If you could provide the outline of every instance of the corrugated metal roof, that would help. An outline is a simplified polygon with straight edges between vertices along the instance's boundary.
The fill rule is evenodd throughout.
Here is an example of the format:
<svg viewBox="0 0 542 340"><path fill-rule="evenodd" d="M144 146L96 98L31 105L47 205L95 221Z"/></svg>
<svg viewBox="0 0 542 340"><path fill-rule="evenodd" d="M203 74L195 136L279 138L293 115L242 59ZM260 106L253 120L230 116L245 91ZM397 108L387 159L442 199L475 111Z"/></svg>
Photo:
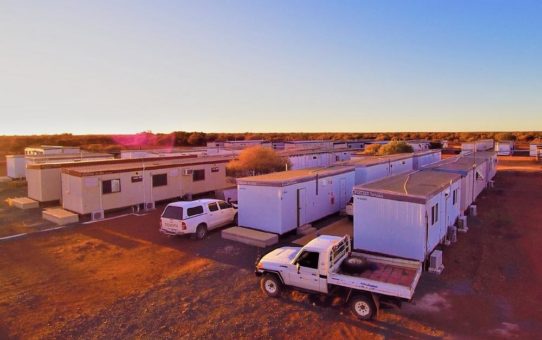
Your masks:
<svg viewBox="0 0 542 340"><path fill-rule="evenodd" d="M340 163L342 164L351 165L357 167L368 166L372 166L376 165L405 159L412 158L414 154L412 153L404 153L402 154L397 154L386 156L366 156L358 157L354 159Z"/></svg>
<svg viewBox="0 0 542 340"><path fill-rule="evenodd" d="M339 165L323 168L311 168L276 172L263 175L240 178L236 179L238 184L247 185L278 186L285 186L316 179L316 177L323 178L353 171L355 169L351 166L345 166Z"/></svg>
<svg viewBox="0 0 542 340"><path fill-rule="evenodd" d="M452 173L425 170L392 176L376 181L355 186L354 191L355 195L378 197L396 200L407 201L418 203L423 203L446 188L452 183L461 179L460 175Z"/></svg>

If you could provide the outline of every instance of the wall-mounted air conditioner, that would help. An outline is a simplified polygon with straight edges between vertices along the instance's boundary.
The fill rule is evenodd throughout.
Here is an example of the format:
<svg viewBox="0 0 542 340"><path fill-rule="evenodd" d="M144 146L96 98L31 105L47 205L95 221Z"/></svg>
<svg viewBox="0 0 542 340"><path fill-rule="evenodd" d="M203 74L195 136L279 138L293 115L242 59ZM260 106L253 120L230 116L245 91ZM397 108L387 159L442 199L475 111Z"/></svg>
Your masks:
<svg viewBox="0 0 542 340"><path fill-rule="evenodd" d="M439 274L441 274L444 268L444 266L442 263L442 251L440 250L435 250L431 253L429 261L429 272Z"/></svg>
<svg viewBox="0 0 542 340"><path fill-rule="evenodd" d="M104 212L103 210L99 210L91 213L91 220L94 221L100 220L104 219Z"/></svg>
<svg viewBox="0 0 542 340"><path fill-rule="evenodd" d="M193 174L193 170L191 169L184 169L183 171L183 175L186 176L192 175Z"/></svg>

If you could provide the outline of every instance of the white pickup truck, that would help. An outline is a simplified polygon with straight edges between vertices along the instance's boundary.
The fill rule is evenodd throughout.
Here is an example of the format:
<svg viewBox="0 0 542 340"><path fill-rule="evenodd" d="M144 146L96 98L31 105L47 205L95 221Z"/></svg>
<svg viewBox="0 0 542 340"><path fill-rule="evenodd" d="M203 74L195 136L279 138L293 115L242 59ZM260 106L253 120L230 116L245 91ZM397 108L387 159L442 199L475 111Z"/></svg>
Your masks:
<svg viewBox="0 0 542 340"><path fill-rule="evenodd" d="M381 302L390 302L394 304L398 302L411 300L422 272L422 264L418 261L390 258L362 253L351 253L351 241L348 236L341 237L324 235L316 238L303 247L284 247L276 249L267 254L256 265L256 275L261 277L260 284L261 288L268 296L278 297L284 287L288 286L299 290L334 295L342 295L351 308L354 315L363 320L370 319L377 315Z"/></svg>

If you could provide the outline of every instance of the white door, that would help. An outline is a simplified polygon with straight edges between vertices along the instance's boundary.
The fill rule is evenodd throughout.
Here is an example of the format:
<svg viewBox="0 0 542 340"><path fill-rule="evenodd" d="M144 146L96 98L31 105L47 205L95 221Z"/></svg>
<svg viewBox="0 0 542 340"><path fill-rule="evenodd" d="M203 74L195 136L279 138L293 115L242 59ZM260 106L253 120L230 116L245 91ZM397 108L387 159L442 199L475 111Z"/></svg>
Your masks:
<svg viewBox="0 0 542 340"><path fill-rule="evenodd" d="M347 193L346 190L346 180L345 178L341 178L339 181L339 206L341 209L346 206Z"/></svg>
<svg viewBox="0 0 542 340"><path fill-rule="evenodd" d="M304 188L299 188L301 189L297 189L297 225L298 227L306 223L306 189Z"/></svg>
<svg viewBox="0 0 542 340"><path fill-rule="evenodd" d="M207 220L208 228L211 229L216 227L220 225L221 221L221 213L218 206L217 202L213 202L208 204L208 209Z"/></svg>
<svg viewBox="0 0 542 340"><path fill-rule="evenodd" d="M298 258L295 264L296 268L295 267L294 272L291 276L292 284L297 287L314 291L320 291L320 279L318 269L319 253L316 252L304 251Z"/></svg>

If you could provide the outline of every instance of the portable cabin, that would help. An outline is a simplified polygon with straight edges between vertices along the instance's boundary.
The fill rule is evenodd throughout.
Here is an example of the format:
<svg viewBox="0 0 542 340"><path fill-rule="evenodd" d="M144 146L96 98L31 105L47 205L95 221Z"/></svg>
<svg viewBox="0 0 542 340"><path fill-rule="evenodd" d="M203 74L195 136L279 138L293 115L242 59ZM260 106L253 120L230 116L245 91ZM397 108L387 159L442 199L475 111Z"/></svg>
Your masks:
<svg viewBox="0 0 542 340"><path fill-rule="evenodd" d="M294 150L305 149L332 149L335 141L329 140L300 140L296 141L284 141L284 149L289 150L296 149Z"/></svg>
<svg viewBox="0 0 542 340"><path fill-rule="evenodd" d="M61 172L62 168L95 165L102 165L134 163L142 162L140 159L113 159L111 154L108 158L76 158L66 155L58 155L53 157L49 156L26 157L27 161L26 170L27 189L28 197L40 202L48 202L59 201L62 196L62 189ZM186 158L193 158L196 156L180 156L176 157L163 158L165 159ZM158 160L162 158L155 158L152 160Z"/></svg>
<svg viewBox="0 0 542 340"><path fill-rule="evenodd" d="M8 177L15 179L24 178L25 176L25 167L26 163L24 155L6 155L6 168L7 172L6 173Z"/></svg>
<svg viewBox="0 0 542 340"><path fill-rule="evenodd" d="M407 140L406 143L412 147L414 152L425 151L430 149L430 142L426 140Z"/></svg>
<svg viewBox="0 0 542 340"><path fill-rule="evenodd" d="M284 234L302 225L313 222L343 209L352 196L352 189L354 185L354 168L349 166L335 166L327 168L323 168L283 171L257 176L237 179L238 189L238 223L242 226L278 234Z"/></svg>
<svg viewBox="0 0 542 340"><path fill-rule="evenodd" d="M431 171L419 171L386 178L382 180L360 185L354 187L353 214L354 218L353 239L354 248L360 250L409 259L424 261L435 248L446 236L449 226L454 225L459 215L460 176L456 174Z"/></svg>
<svg viewBox="0 0 542 340"><path fill-rule="evenodd" d="M345 162L344 164L354 166L355 170L355 183L356 185L365 183L391 176L412 171L413 169L413 153L404 153L406 154L401 154L385 156L367 156L353 157L349 162Z"/></svg>
<svg viewBox="0 0 542 340"><path fill-rule="evenodd" d="M482 139L484 140L479 140L472 142L467 142L461 143L461 149L462 153L465 153L477 151L486 151L493 150L494 148L494 140L492 139Z"/></svg>
<svg viewBox="0 0 542 340"><path fill-rule="evenodd" d="M310 168L328 167L337 162L345 161L350 159L351 150L345 149L316 149L310 150L303 149L295 150L289 149L291 150L284 150L279 152L279 155L289 159L291 165L290 170L296 170Z"/></svg>
<svg viewBox="0 0 542 340"><path fill-rule="evenodd" d="M488 181L488 161L482 158L476 161L474 157L467 157L457 156L432 164L424 169L447 173L457 174L461 176L460 181L461 190L460 203L460 209L461 213L465 212L468 208L476 199L482 191L486 188Z"/></svg>
<svg viewBox="0 0 542 340"><path fill-rule="evenodd" d="M133 206L153 207L156 202L185 196L186 197L196 194L211 192L227 186L225 168L229 159L221 157L207 158L173 158L158 160L152 159L106 165L102 164L62 168L62 208L81 214L97 213L103 215L105 211Z"/></svg>
<svg viewBox="0 0 542 340"><path fill-rule="evenodd" d="M497 153L493 151L480 151L482 152L470 153L463 157L471 158L475 159L477 163L482 163L480 164L486 163L485 174L486 184L495 177L497 171L497 167L498 161Z"/></svg>
<svg viewBox="0 0 542 340"><path fill-rule="evenodd" d="M542 156L542 139L540 138L538 138L530 142L529 147L529 155L532 157L540 157L541 154Z"/></svg>
<svg viewBox="0 0 542 340"><path fill-rule="evenodd" d="M77 154L81 153L80 148L75 146L59 146L43 145L39 147L28 147L24 149L25 155L30 156L44 156L64 154Z"/></svg>
<svg viewBox="0 0 542 340"><path fill-rule="evenodd" d="M495 150L497 153L497 155L504 156L508 156L513 154L515 142L514 141L508 140L502 140L504 141L499 141L495 142Z"/></svg>
<svg viewBox="0 0 542 340"><path fill-rule="evenodd" d="M413 155L413 168L414 170L418 170L430 164L435 163L441 160L441 150L440 150L434 149L436 150L430 150L415 152Z"/></svg>

